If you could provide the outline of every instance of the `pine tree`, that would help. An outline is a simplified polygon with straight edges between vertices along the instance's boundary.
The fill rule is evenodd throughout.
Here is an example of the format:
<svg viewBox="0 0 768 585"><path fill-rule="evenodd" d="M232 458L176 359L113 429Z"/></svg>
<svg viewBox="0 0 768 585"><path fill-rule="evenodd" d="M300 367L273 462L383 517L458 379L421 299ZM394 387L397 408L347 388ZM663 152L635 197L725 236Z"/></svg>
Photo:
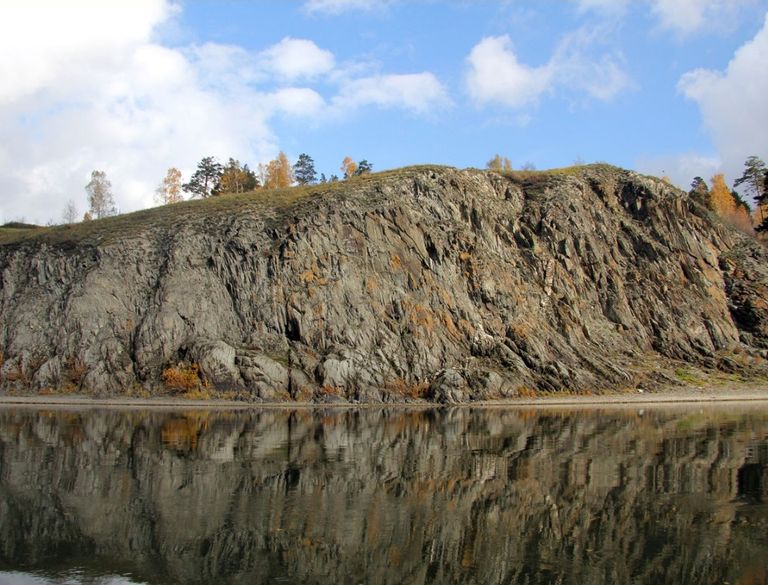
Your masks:
<svg viewBox="0 0 768 585"><path fill-rule="evenodd" d="M360 176L372 172L373 166L370 162L363 158L358 164L357 168L354 173L355 176Z"/></svg>
<svg viewBox="0 0 768 585"><path fill-rule="evenodd" d="M689 194L693 199L711 209L710 191L708 185L699 175L692 180L691 187Z"/></svg>
<svg viewBox="0 0 768 585"><path fill-rule="evenodd" d="M111 182L106 178L106 172L95 170L91 174L91 180L85 187L87 194L90 211L93 217L100 218L116 215L117 211L112 190Z"/></svg>
<svg viewBox="0 0 768 585"><path fill-rule="evenodd" d="M182 189L193 197L207 198L211 196L218 183L223 171L222 165L216 161L214 157L204 157L198 164L197 169L188 183L182 185Z"/></svg>
<svg viewBox="0 0 768 585"><path fill-rule="evenodd" d="M301 185L314 184L317 180L317 174L315 168L313 159L309 155L302 153L293 167L293 172L297 183Z"/></svg>

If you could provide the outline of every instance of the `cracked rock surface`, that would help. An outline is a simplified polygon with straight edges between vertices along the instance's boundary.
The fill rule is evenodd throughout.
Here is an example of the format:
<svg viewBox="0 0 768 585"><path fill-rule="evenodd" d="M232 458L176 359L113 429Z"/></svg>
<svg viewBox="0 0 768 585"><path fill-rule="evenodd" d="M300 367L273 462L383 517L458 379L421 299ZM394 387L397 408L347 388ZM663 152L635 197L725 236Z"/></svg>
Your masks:
<svg viewBox="0 0 768 585"><path fill-rule="evenodd" d="M331 186L316 186L275 204L267 192L126 215L84 227L56 228L0 246L0 348L4 354L0 383L5 389L54 388L69 384L86 393L109 395L131 388L160 389L163 369L178 363L198 363L201 377L214 388L255 400L390 401L415 398L454 402L511 397L532 390L579 392L634 388L669 379L669 372L643 365L668 360L731 372L764 374L768 334L768 260L764 246L726 226L682 192L659 180L601 164L560 171L501 175L495 172L420 166L374 175Z"/></svg>

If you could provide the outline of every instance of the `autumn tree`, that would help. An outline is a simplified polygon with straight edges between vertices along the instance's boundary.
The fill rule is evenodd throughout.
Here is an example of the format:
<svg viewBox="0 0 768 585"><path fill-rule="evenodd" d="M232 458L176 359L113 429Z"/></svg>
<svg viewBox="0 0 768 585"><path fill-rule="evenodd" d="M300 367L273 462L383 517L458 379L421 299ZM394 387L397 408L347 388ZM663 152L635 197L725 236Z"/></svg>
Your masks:
<svg viewBox="0 0 768 585"><path fill-rule="evenodd" d="M350 157L346 156L343 160L340 170L343 172L344 179L348 179L354 175L358 167L357 163Z"/></svg>
<svg viewBox="0 0 768 585"><path fill-rule="evenodd" d="M79 214L76 205L74 201L70 199L66 203L64 207L62 215L62 219L65 224L71 224L76 222Z"/></svg>
<svg viewBox="0 0 768 585"><path fill-rule="evenodd" d="M176 203L184 200L181 193L182 187L181 181L182 177L181 171L174 167L167 169L167 175L162 181L156 190L155 195L155 201L163 205Z"/></svg>
<svg viewBox="0 0 768 585"><path fill-rule="evenodd" d="M315 168L313 159L308 155L303 153L299 155L297 162L293 165L293 172L297 183L301 185L313 184L313 183L317 182L317 174Z"/></svg>
<svg viewBox="0 0 768 585"><path fill-rule="evenodd" d="M189 182L182 185L183 191L190 193L192 197L206 198L211 196L218 183L223 171L222 165L216 161L214 157L205 157L199 162L196 170Z"/></svg>
<svg viewBox="0 0 768 585"><path fill-rule="evenodd" d="M372 172L373 166L370 162L364 159L359 162L356 170L355 171L355 176L360 176Z"/></svg>
<svg viewBox="0 0 768 585"><path fill-rule="evenodd" d="M291 186L294 181L293 168L284 152L281 151L276 159L269 162L266 167L266 177L264 185L267 188L283 188Z"/></svg>
<svg viewBox="0 0 768 585"><path fill-rule="evenodd" d="M748 208L738 204L733 194L726 184L724 176L721 172L712 177L712 187L710 191L710 196L711 208L721 217L727 222L736 227L745 231L752 231L752 224Z"/></svg>
<svg viewBox="0 0 768 585"><path fill-rule="evenodd" d="M499 172L503 171L507 172L512 170L512 167L510 159L506 157L502 157L498 154L497 154L486 163L486 168L490 170L499 171Z"/></svg>
<svg viewBox="0 0 768 585"><path fill-rule="evenodd" d="M91 179L85 187L91 214L95 219L116 215L117 211L112 190L111 182L108 180L104 171L93 170L91 174Z"/></svg>
<svg viewBox="0 0 768 585"><path fill-rule="evenodd" d="M217 184L213 192L214 195L229 193L243 193L255 190L260 185L255 173L249 169L248 164L242 165L237 159L230 158L227 164L224 168Z"/></svg>

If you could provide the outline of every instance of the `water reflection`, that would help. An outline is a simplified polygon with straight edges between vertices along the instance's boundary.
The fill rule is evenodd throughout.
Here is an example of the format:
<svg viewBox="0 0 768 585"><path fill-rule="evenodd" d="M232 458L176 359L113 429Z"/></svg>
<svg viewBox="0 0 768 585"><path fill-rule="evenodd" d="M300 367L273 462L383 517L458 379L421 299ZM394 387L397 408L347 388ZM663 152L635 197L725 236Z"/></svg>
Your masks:
<svg viewBox="0 0 768 585"><path fill-rule="evenodd" d="M52 583L69 574L71 583L570 583L582 585L605 583L766 583L768 571L768 411L734 413L722 411L529 412L516 410L270 410L251 412L42 411L0 408L0 582Z"/></svg>

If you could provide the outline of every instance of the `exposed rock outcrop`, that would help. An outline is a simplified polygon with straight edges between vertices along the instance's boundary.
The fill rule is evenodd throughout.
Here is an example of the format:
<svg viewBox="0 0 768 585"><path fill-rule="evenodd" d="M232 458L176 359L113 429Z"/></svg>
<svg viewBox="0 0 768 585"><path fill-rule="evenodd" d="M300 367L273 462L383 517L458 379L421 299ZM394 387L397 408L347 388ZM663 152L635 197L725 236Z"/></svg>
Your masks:
<svg viewBox="0 0 768 585"><path fill-rule="evenodd" d="M420 167L379 174L331 186L186 203L75 227L43 230L0 246L0 345L3 352L3 388L74 386L87 393L116 393L132 387L159 388L163 369L180 362L199 364L202 377L215 388L258 400L389 401L409 397L451 402L505 397L531 390L597 391L647 385L666 376L645 364L674 359L704 367L746 373L763 371L768 338L768 266L764 246L716 221L703 207L663 181L600 165L552 172L503 175L491 172Z"/></svg>

